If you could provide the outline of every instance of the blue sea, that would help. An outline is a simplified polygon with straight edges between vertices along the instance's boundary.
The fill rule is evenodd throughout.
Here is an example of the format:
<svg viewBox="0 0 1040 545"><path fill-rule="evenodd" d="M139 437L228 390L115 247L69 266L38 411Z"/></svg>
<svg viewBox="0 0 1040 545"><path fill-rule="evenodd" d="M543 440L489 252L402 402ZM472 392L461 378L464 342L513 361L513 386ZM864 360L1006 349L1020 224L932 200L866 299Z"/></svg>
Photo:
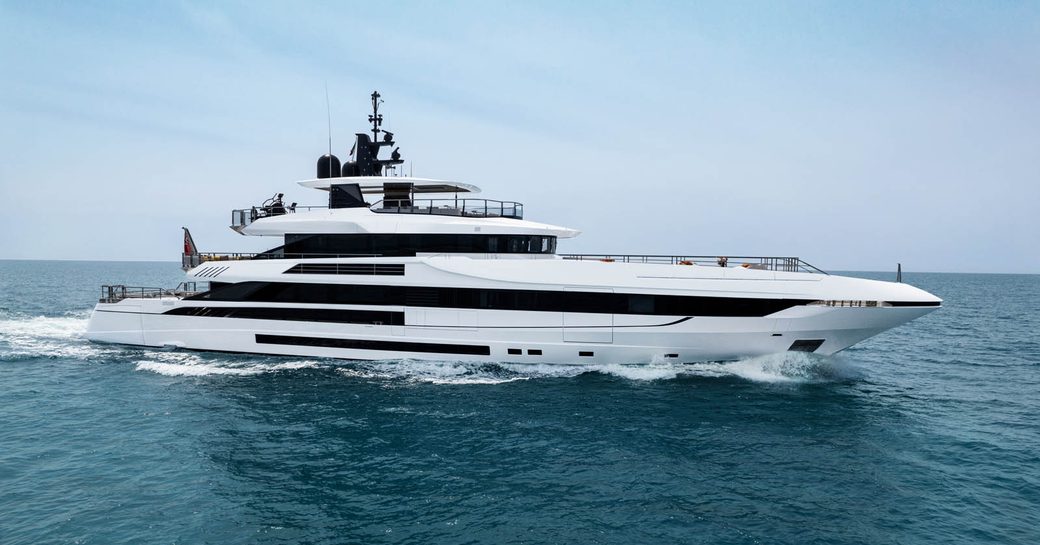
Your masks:
<svg viewBox="0 0 1040 545"><path fill-rule="evenodd" d="M171 287L183 278L177 263L0 261L0 544L220 543L522 543L917 544L1040 544L1040 275L904 274L904 280L945 298L945 308L832 357L785 354L726 363L554 367L406 361L360 362L150 350L91 344L81 337L102 282ZM890 280L892 273L851 273Z"/></svg>

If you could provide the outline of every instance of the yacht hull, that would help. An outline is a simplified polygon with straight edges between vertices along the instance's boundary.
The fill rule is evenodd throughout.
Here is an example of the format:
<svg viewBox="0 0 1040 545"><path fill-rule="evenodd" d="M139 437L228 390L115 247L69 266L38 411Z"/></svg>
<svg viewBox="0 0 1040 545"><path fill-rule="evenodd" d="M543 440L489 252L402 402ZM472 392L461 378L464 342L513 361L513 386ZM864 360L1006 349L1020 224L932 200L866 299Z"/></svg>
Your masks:
<svg viewBox="0 0 1040 545"><path fill-rule="evenodd" d="M941 299L906 284L819 274L738 268L578 261L565 259L502 259L459 256L317 260L252 260L205 263L188 273L190 280L210 281L214 289L185 297L166 293L99 302L91 318L86 337L92 341L154 347L368 360L413 359L533 363L628 363L720 361L792 350L831 354L939 308Z"/></svg>
<svg viewBox="0 0 1040 545"><path fill-rule="evenodd" d="M436 325L411 326L346 324L171 315L163 313L182 306L197 306L193 302L175 299L97 305L86 336L92 341L153 347L362 360L406 359L532 363L629 363L721 361L793 350L833 354L877 334L933 311L933 307L832 308L786 311L765 317L655 317L653 325L634 325L627 315L610 326L563 326L558 313L526 313L522 316L493 316L512 313L496 311L471 311L477 322L501 323L504 319L520 322L516 326ZM602 317L587 314L590 323Z"/></svg>

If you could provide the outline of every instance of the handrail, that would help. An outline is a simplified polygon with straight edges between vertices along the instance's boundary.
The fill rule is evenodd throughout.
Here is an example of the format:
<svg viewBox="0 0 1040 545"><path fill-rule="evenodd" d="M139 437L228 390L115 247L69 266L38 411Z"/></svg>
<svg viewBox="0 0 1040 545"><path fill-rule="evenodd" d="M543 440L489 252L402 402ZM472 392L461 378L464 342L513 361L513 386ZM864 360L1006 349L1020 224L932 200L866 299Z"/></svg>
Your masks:
<svg viewBox="0 0 1040 545"><path fill-rule="evenodd" d="M517 219L523 219L523 204L515 201L501 201L490 199L460 198L451 199L420 199L398 200L398 205L390 206L385 204L385 199L373 204L370 209L378 213L420 214L472 217L499 217ZM411 203L402 206L401 202Z"/></svg>
<svg viewBox="0 0 1040 545"><path fill-rule="evenodd" d="M182 269L186 271L196 267L205 262L216 261L232 261L256 259L259 254L255 253L223 253L205 252L207 253L189 254L182 254Z"/></svg>
<svg viewBox="0 0 1040 545"><path fill-rule="evenodd" d="M101 285L101 292L100 303L115 303L128 298L159 298L170 297L179 298L200 293L206 290L199 290L196 281L180 282L176 288L171 289L167 288L146 287L119 285Z"/></svg>
<svg viewBox="0 0 1040 545"><path fill-rule="evenodd" d="M723 267L739 267L751 269L787 272L800 272L822 274L829 274L824 271L796 257L754 256L684 256L662 255L616 255L594 254L558 254L562 259L631 263L686 265L693 265Z"/></svg>
<svg viewBox="0 0 1040 545"><path fill-rule="evenodd" d="M383 199L370 206L370 210L379 213L418 214L475 217L499 217L515 219L523 219L523 204L515 201L501 201L489 199L454 198L452 199L409 199L398 201L411 203L407 205L386 206ZM301 211L328 209L326 205L294 205L287 207L254 207L232 210L231 228L239 231L258 219L289 214Z"/></svg>
<svg viewBox="0 0 1040 545"><path fill-rule="evenodd" d="M753 256L693 256L659 255L591 254L557 254L560 258L569 260L631 263L739 267L758 270L768 270L786 272L800 272L822 274L829 274L797 257ZM318 259L386 257L382 254L297 253L275 252L250 253L234 252L207 252L191 255L182 253L182 268L188 270L207 262L273 259Z"/></svg>
<svg viewBox="0 0 1040 545"><path fill-rule="evenodd" d="M329 206L321 205L298 205L294 204L288 207L260 206L255 206L248 208L232 210L232 216L231 227L237 230L242 229L258 219L294 213L298 211L308 211L318 209L327 209Z"/></svg>
<svg viewBox="0 0 1040 545"><path fill-rule="evenodd" d="M197 267L203 263L212 262L275 259L297 259L338 258L385 257L381 254L347 254L325 253L287 253L281 252L277 253L267 252L254 253L238 252L206 252L195 254L182 254L182 269L187 270Z"/></svg>

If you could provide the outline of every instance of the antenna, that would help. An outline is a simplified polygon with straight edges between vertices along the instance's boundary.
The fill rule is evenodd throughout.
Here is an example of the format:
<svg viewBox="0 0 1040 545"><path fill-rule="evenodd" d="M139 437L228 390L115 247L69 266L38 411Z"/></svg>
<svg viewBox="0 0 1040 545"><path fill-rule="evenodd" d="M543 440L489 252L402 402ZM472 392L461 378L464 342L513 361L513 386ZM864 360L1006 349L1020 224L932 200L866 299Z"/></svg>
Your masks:
<svg viewBox="0 0 1040 545"><path fill-rule="evenodd" d="M335 177L332 171L333 166L331 160L332 154L332 145L331 122L331 112L328 89L327 80L325 82L325 89L327 109L328 127L328 138L329 154L330 158L329 163L329 178Z"/></svg>
<svg viewBox="0 0 1040 545"><path fill-rule="evenodd" d="M382 103L381 96L378 91L374 91L371 95L373 110L373 114L369 116L369 120L372 124L373 142L378 141L378 135L383 119L382 115L378 114L378 108L380 103Z"/></svg>

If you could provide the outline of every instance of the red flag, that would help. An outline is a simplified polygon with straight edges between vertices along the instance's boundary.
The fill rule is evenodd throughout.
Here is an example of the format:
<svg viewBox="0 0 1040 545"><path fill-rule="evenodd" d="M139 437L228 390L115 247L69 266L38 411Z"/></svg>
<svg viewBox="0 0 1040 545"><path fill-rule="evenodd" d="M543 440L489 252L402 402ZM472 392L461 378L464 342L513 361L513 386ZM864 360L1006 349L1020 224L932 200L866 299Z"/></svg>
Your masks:
<svg viewBox="0 0 1040 545"><path fill-rule="evenodd" d="M186 227L181 227L184 231L184 255L197 255L198 253L197 249L191 235L189 231Z"/></svg>

